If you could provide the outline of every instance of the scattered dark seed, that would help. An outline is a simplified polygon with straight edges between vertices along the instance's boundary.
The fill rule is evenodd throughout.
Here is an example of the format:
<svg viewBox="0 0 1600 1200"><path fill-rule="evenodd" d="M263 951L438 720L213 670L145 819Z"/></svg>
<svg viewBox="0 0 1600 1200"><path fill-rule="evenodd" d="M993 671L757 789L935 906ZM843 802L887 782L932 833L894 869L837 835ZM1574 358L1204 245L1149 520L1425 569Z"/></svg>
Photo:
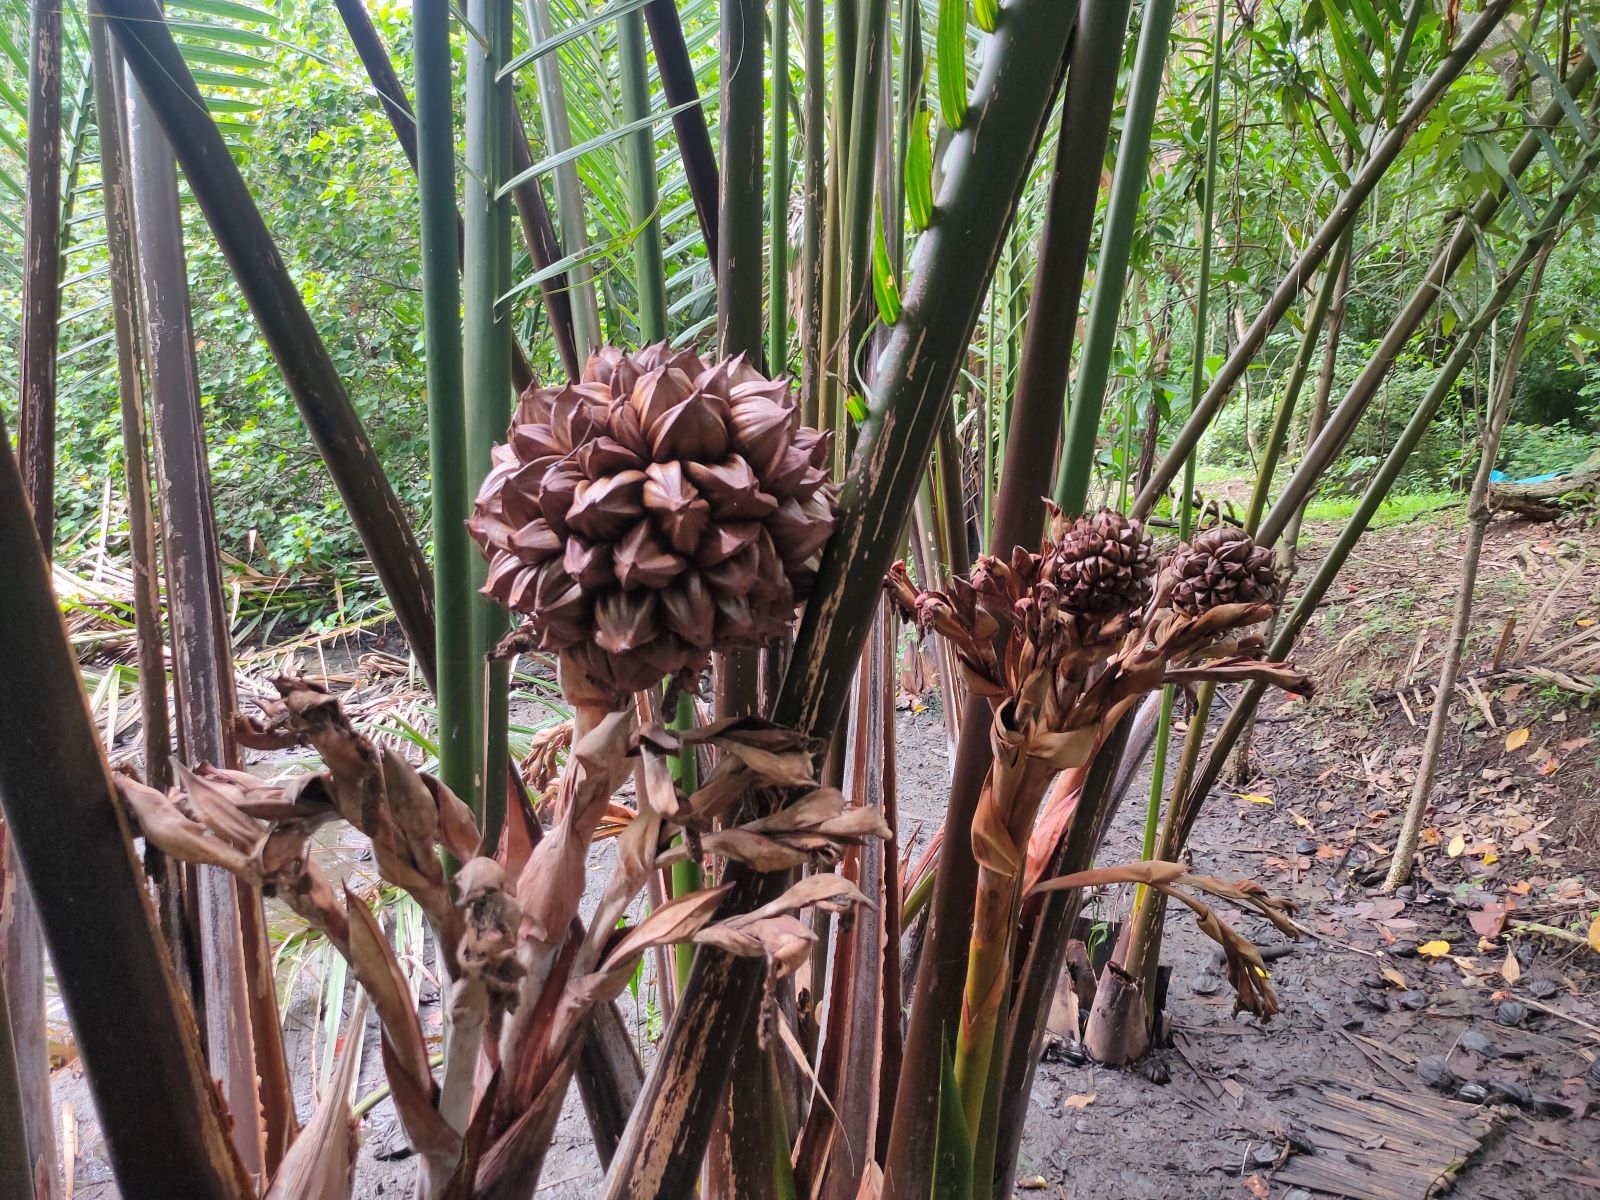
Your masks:
<svg viewBox="0 0 1600 1200"><path fill-rule="evenodd" d="M1139 1073L1150 1083L1158 1085L1164 1085L1170 1082L1171 1076L1170 1070L1165 1062L1161 1058L1149 1057L1140 1062Z"/></svg>
<svg viewBox="0 0 1600 1200"><path fill-rule="evenodd" d="M1488 1038L1482 1033L1476 1030L1468 1030L1461 1035L1458 1044L1461 1048L1483 1056L1493 1056L1492 1046Z"/></svg>
<svg viewBox="0 0 1600 1200"><path fill-rule="evenodd" d="M1556 1117L1570 1117L1574 1111L1570 1105L1554 1097L1547 1095L1537 1094L1532 1097L1532 1108L1541 1115Z"/></svg>
<svg viewBox="0 0 1600 1200"><path fill-rule="evenodd" d="M1252 1152L1251 1159L1253 1164L1259 1167L1269 1167L1276 1164L1280 1156L1280 1151L1276 1146L1270 1144L1256 1147Z"/></svg>
<svg viewBox="0 0 1600 1200"><path fill-rule="evenodd" d="M1490 1095L1497 1100L1524 1106L1531 1104L1533 1100L1533 1094L1527 1086L1515 1080L1490 1080L1487 1084Z"/></svg>
<svg viewBox="0 0 1600 1200"><path fill-rule="evenodd" d="M1489 1098L1489 1092L1484 1085L1469 1082L1461 1085L1456 1092L1456 1099L1469 1103L1484 1103Z"/></svg>
<svg viewBox="0 0 1600 1200"><path fill-rule="evenodd" d="M1418 955L1418 945L1415 941L1404 940L1395 942L1387 951L1391 956L1399 958L1412 958Z"/></svg>
<svg viewBox="0 0 1600 1200"><path fill-rule="evenodd" d="M1407 991L1399 994L1397 998L1398 1003L1404 1008L1411 1011L1421 1010L1426 1004L1426 997L1423 993L1414 991Z"/></svg>
<svg viewBox="0 0 1600 1200"><path fill-rule="evenodd" d="M1396 889L1394 894L1397 899L1409 901L1414 899L1416 894L1415 889L1412 885L1402 885Z"/></svg>
<svg viewBox="0 0 1600 1200"><path fill-rule="evenodd" d="M1530 981L1528 985L1529 992L1535 999L1548 1000L1559 992L1559 985L1553 980L1546 977L1539 977Z"/></svg>
<svg viewBox="0 0 1600 1200"><path fill-rule="evenodd" d="M1440 1056L1426 1056L1418 1060L1415 1068L1418 1075L1426 1085L1437 1090L1447 1092L1454 1091L1460 1081L1447 1062Z"/></svg>
<svg viewBox="0 0 1600 1200"><path fill-rule="evenodd" d="M1208 996L1215 994L1222 989L1224 983L1222 979L1207 970L1197 977L1192 984L1192 989L1197 995Z"/></svg>
<svg viewBox="0 0 1600 1200"><path fill-rule="evenodd" d="M1502 1025L1511 1026L1519 1026L1527 1019L1528 1013L1527 1007L1519 1001L1507 1000L1500 1003L1496 1010L1496 1021Z"/></svg>
<svg viewBox="0 0 1600 1200"><path fill-rule="evenodd" d="M1302 855L1307 855L1314 854L1317 848L1316 843L1308 839L1301 839L1296 845L1296 853Z"/></svg>
<svg viewBox="0 0 1600 1200"><path fill-rule="evenodd" d="M1085 1065L1087 1056L1080 1042L1051 1037L1046 1043L1042 1056L1044 1061L1052 1063L1062 1063L1075 1067Z"/></svg>
<svg viewBox="0 0 1600 1200"><path fill-rule="evenodd" d="M1359 997L1359 1005L1375 1012L1384 1013L1391 1011L1390 1003L1386 995L1381 992L1364 992Z"/></svg>

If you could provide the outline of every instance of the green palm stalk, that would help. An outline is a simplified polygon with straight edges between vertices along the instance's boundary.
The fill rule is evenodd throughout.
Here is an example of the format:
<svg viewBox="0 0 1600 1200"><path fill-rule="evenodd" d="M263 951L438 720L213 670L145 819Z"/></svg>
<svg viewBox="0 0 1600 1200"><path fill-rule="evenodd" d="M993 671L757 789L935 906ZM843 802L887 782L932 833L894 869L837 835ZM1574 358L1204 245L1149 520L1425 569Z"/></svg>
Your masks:
<svg viewBox="0 0 1600 1200"><path fill-rule="evenodd" d="M413 8L419 226L422 266L422 305L428 394L437 670L438 750L441 780L476 811L483 811L476 770L481 723L481 661L472 632L475 554L465 524L471 512L472 489L466 437L453 88L449 0L415 0Z"/></svg>
<svg viewBox="0 0 1600 1200"><path fill-rule="evenodd" d="M511 405L511 321L498 302L511 286L511 202L500 186L512 174L511 76L502 74L512 38L512 0L471 0L467 14L476 34L467 43L465 227L463 269L465 439L469 479L480 479L489 472L491 447L504 436ZM475 748L478 812L487 847L497 845L506 793L498 772L507 759L508 676L505 662L491 662L482 670L482 744ZM508 629L505 611L491 599L481 596L472 608L474 650L480 655L489 655ZM487 571L484 562L473 561L473 581L481 585Z"/></svg>

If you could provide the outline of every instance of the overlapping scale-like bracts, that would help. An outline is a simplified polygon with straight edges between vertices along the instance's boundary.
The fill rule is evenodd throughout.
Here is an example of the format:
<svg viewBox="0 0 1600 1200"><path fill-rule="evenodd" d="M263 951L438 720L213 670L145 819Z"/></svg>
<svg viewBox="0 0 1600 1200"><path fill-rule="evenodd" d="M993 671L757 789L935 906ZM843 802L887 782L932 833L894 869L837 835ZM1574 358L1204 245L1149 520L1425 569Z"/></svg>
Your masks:
<svg viewBox="0 0 1600 1200"><path fill-rule="evenodd" d="M699 673L712 650L760 646L783 632L811 588L820 552L834 528L835 488L829 481L831 435L802 427L788 381L767 379L742 356L709 366L693 353L661 344L632 355L610 347L595 352L578 384L528 389L521 398L505 444L496 448L468 527L490 562L486 593L527 618L539 648L573 654L593 680L621 692L636 691L667 676Z"/></svg>
<svg viewBox="0 0 1600 1200"><path fill-rule="evenodd" d="M1173 578L1171 604L1177 611L1196 616L1220 605L1239 603L1275 603L1279 597L1280 583L1272 550L1257 543L1249 534L1238 528L1218 525L1199 534L1189 544L1181 546L1172 556L1169 569Z"/></svg>

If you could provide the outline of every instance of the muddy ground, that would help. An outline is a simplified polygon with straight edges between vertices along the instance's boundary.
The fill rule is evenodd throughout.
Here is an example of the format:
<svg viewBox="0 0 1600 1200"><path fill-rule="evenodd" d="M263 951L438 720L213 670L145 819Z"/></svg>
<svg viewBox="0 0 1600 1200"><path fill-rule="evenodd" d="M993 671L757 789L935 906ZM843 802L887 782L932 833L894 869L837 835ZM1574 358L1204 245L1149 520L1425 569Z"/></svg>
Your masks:
<svg viewBox="0 0 1600 1200"><path fill-rule="evenodd" d="M1018 1195L1070 1198L1287 1197L1334 1194L1291 1184L1308 1107L1337 1085L1438 1097L1422 1080L1442 1058L1460 1084L1499 1085L1488 1104L1455 1108L1446 1124L1480 1122L1481 1147L1452 1166L1454 1194L1484 1200L1600 1196L1600 1079L1583 1079L1600 1048L1600 957L1582 943L1600 905L1600 742L1588 704L1600 662L1600 536L1591 530L1497 520L1486 545L1474 624L1413 889L1390 899L1376 891L1412 784L1449 620L1463 531L1455 517L1436 514L1373 532L1308 630L1297 659L1321 684L1316 700L1266 702L1245 776L1212 794L1191 844L1195 872L1251 880L1295 901L1307 936L1294 943L1252 917L1235 923L1269 953L1282 1011L1268 1023L1234 1014L1217 955L1184 909L1168 914L1165 946L1172 973L1167 1009L1178 1043L1154 1052L1170 1079L1157 1085L1141 1074L1074 1065L1071 1046L1041 1063L1024 1136ZM902 839L909 854L937 828L948 765L944 727L932 696L903 697L897 756ZM76 1124L75 1194L100 1200L115 1196L83 1082L71 1061L56 1073L58 1103ZM575 1099L563 1119L538 1195L563 1200L591 1197L601 1176ZM400 1148L386 1101L368 1115L358 1171L360 1196L406 1196L415 1160L384 1158ZM313 981L304 981L285 1024L305 1110L320 1044ZM1134 783L1099 862L1137 859L1149 771ZM622 1004L647 1059L657 1025L650 974ZM1098 898L1093 916L1115 923L1130 899L1117 889ZM381 1083L374 1025L364 1055L362 1093ZM1310 528L1303 566L1314 564L1333 529ZM371 867L332 847L358 877ZM1382 1131L1362 1143L1383 1150Z"/></svg>

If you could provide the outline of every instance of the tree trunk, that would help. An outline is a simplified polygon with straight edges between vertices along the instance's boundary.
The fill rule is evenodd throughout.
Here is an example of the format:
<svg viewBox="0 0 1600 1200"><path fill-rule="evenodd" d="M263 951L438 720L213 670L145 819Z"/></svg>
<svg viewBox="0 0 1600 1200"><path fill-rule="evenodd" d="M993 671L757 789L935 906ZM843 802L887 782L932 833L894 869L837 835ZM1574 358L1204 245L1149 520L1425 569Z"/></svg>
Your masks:
<svg viewBox="0 0 1600 1200"><path fill-rule="evenodd" d="M1486 494L1487 509L1491 512L1506 511L1534 520L1545 521L1554 520L1570 512L1573 506L1566 498L1593 494L1600 490L1600 452L1591 456L1575 470L1551 480L1532 483L1496 483L1488 486Z"/></svg>

